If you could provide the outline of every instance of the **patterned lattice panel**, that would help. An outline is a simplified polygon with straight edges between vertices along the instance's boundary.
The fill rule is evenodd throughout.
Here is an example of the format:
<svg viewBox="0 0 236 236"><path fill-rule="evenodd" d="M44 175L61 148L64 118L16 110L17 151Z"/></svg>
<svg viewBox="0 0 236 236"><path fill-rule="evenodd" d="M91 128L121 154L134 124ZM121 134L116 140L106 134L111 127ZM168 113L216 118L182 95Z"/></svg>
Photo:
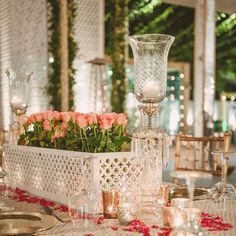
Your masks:
<svg viewBox="0 0 236 236"><path fill-rule="evenodd" d="M130 152L106 153L86 153L39 148L14 145L5 145L4 150L5 167L8 173L8 183L13 186L17 186L36 195L44 197L63 203L68 203L68 198L77 192L80 192L83 186L82 161L85 163L85 187L88 189L92 188L94 192L101 190L103 186L119 189L123 185L133 191L137 186L140 174L143 166L134 161Z"/></svg>
<svg viewBox="0 0 236 236"><path fill-rule="evenodd" d="M12 186L17 186L34 194L64 203L68 203L68 199L71 195L81 191L83 186L82 161L85 154L81 153L39 148L29 147L25 147L14 145L6 145L4 155L5 163L5 167L8 173L8 183ZM91 185L93 174L93 162L89 159L86 158L84 164L86 166L85 171L85 186L88 190Z"/></svg>

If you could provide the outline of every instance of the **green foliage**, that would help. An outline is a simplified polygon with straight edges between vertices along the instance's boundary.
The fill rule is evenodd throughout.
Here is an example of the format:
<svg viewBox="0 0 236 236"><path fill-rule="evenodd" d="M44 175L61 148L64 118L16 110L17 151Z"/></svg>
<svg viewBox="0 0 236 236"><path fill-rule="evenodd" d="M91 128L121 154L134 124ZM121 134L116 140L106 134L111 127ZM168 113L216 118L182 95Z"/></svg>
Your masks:
<svg viewBox="0 0 236 236"><path fill-rule="evenodd" d="M61 93L60 70L61 65L60 56L60 7L59 0L47 0L48 6L48 36L49 40L48 45L48 55L52 60L49 64L48 75L49 81L47 89L47 92L50 97L50 105L56 110L61 110ZM76 14L77 5L75 0L71 0L67 2L68 10L68 53L69 93L69 107L72 111L74 106L73 97L74 97L73 90L73 86L75 83L75 75L76 71L73 67L73 62L76 56L78 50L78 46L74 38L74 25Z"/></svg>
<svg viewBox="0 0 236 236"><path fill-rule="evenodd" d="M110 40L111 50L110 49L112 59L111 68L113 72L111 79L112 79L112 86L111 99L112 111L117 112L124 112L125 105L126 89L126 85L125 62L125 51L126 41L125 43L126 29L125 25L126 21L127 13L125 10L127 7L127 0L112 0L111 8L110 9L109 16L111 20L111 30L112 36Z"/></svg>
<svg viewBox="0 0 236 236"><path fill-rule="evenodd" d="M173 35L176 38L171 48L169 56L169 60L183 62L189 62L192 66L193 70L194 44L194 9L180 6L162 3L158 0L129 0L129 29L130 35L134 34L155 33L160 33ZM236 65L235 61L236 55L236 14L216 13L216 91L219 92L226 89L227 85L235 83L236 79ZM114 5L112 1L106 1L106 53L112 56L113 50L110 44L114 35L110 30L112 27L112 17L113 11L109 11Z"/></svg>

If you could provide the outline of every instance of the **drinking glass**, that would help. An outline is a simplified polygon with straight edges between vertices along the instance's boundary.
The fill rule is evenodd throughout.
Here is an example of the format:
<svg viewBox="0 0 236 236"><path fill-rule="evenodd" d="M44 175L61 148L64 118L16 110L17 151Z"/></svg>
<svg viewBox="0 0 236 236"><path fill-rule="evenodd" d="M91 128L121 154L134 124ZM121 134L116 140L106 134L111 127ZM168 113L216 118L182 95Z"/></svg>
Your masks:
<svg viewBox="0 0 236 236"><path fill-rule="evenodd" d="M86 189L86 179L85 172L87 167L87 163L91 158L91 156L87 156L80 159L82 176L83 187L81 191L81 192L75 194L70 198L69 203L69 215L70 219L75 225L78 221L78 223L83 224L83 226L87 227L92 223L94 223L97 218L98 214L99 201L97 195L92 192Z"/></svg>
<svg viewBox="0 0 236 236"><path fill-rule="evenodd" d="M211 153L214 154L219 155L222 163L222 170L221 177L221 181L215 184L210 190L210 195L212 199L216 202L224 201L227 199L236 199L236 190L234 186L227 181L227 180L228 160L231 154L236 154L236 152L227 152L219 151L215 151Z"/></svg>
<svg viewBox="0 0 236 236"><path fill-rule="evenodd" d="M176 178L185 179L188 189L188 193L190 200L190 209L193 209L193 203L194 195L195 183L197 179L201 178L208 179L212 177L213 176L209 173L202 171L182 170L184 171L176 171L171 175ZM188 223L184 225L183 225L172 232L171 236L181 235L186 236L203 236L205 235L205 231L201 228L200 224L195 221L192 212L192 216L188 218Z"/></svg>

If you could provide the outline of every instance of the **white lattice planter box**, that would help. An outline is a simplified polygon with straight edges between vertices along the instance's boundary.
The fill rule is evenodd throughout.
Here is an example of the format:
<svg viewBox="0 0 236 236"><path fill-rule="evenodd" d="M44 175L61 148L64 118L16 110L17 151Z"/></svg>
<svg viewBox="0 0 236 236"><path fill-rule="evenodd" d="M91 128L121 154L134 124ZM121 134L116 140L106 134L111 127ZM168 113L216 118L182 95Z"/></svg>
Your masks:
<svg viewBox="0 0 236 236"><path fill-rule="evenodd" d="M13 145L8 144L4 146L4 151L5 167L8 173L9 179L9 183L17 185L20 188L34 194L59 202L67 204L68 203L68 199L72 194L81 190L83 181L82 174L82 166L81 159L89 156L93 157L86 162L86 172L85 177L86 187L100 189L103 184L116 186L119 184L121 175L126 177L126 183L138 183L137 179L140 174L140 168L134 167L134 162L130 152L104 153L88 153L69 151L32 147Z"/></svg>

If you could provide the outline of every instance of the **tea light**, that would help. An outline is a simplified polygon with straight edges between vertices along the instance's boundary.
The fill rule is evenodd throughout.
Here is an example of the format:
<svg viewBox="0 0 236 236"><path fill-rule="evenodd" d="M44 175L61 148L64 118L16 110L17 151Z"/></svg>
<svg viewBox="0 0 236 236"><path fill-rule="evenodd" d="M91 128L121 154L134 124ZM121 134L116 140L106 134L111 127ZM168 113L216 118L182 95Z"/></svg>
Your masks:
<svg viewBox="0 0 236 236"><path fill-rule="evenodd" d="M186 213L188 222L193 222L197 224L199 224L201 219L202 211L201 209L197 208L185 208L184 210Z"/></svg>
<svg viewBox="0 0 236 236"><path fill-rule="evenodd" d="M187 215L185 211L183 211L176 207L174 209L172 206L172 208L168 210L168 219L169 225L171 228L175 228L180 226L186 223L187 223Z"/></svg>
<svg viewBox="0 0 236 236"><path fill-rule="evenodd" d="M118 212L117 216L119 223L123 225L127 225L133 220L137 218L137 205L133 203L123 203L118 206Z"/></svg>
<svg viewBox="0 0 236 236"><path fill-rule="evenodd" d="M117 218L117 212L119 201L119 196L117 191L115 190L103 190L102 193L103 205L103 209L104 217L108 219L113 219Z"/></svg>
<svg viewBox="0 0 236 236"><path fill-rule="evenodd" d="M190 204L190 199L186 198L176 198L171 200L171 205L180 209L181 210L185 209L183 208L188 208Z"/></svg>
<svg viewBox="0 0 236 236"><path fill-rule="evenodd" d="M142 92L143 96L146 98L148 98L157 99L159 94L158 95L159 91L159 85L157 81L153 80L150 80L146 81L143 87Z"/></svg>

